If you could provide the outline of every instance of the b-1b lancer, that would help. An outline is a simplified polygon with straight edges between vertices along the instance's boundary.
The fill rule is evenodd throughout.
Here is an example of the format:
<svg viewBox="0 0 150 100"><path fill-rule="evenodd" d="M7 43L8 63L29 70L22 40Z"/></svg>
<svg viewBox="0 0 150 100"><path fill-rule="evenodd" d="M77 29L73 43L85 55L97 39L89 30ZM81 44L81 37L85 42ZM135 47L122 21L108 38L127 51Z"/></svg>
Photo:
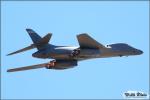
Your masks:
<svg viewBox="0 0 150 100"><path fill-rule="evenodd" d="M39 36L36 32L31 29L26 29L33 42L31 45L17 51L13 52L7 55L12 55L35 48L37 48L38 51L32 54L33 57L38 58L47 59L45 58L53 59L55 59L47 63L38 64L24 67L9 69L8 68L7 72L13 72L27 70L40 68L55 69L61 70L75 67L76 66L77 66L78 61L90 59L95 58L101 58L114 57L118 57L134 55L139 55L143 53L144 52L140 50L130 46L130 45L124 43L120 43L112 44L105 46L95 40L87 34L85 33L77 35L78 43L79 43L79 47L65 46L59 46L53 45L48 43L51 38L52 34L50 33L43 37Z"/></svg>

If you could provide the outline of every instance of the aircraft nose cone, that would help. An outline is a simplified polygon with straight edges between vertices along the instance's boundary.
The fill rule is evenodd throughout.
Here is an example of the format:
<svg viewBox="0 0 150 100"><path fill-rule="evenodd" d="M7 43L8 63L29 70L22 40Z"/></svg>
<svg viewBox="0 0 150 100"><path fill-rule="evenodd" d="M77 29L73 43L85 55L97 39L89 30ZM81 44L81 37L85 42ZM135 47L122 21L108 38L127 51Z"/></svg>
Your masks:
<svg viewBox="0 0 150 100"><path fill-rule="evenodd" d="M138 54L143 54L143 51L141 50L137 51L140 53Z"/></svg>

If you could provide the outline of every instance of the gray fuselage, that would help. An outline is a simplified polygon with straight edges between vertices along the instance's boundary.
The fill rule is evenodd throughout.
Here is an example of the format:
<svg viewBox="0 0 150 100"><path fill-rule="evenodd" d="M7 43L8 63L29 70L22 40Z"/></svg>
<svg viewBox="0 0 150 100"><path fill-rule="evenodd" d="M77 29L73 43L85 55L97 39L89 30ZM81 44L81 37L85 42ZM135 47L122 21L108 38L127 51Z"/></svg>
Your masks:
<svg viewBox="0 0 150 100"><path fill-rule="evenodd" d="M120 56L120 57L122 56L139 55L143 53L141 50L136 49L132 47L127 44L123 43L119 43L115 44L107 45L108 46L104 49L91 49L85 48L87 49L77 47L65 46L56 46L48 44L46 48L47 49L43 49L38 51L33 54L32 55L32 56L37 58L41 58L46 59L44 58L59 59L68 59L83 60L95 58L100 58ZM70 54L74 52L74 50L79 50L80 52L80 53L74 56L70 56Z"/></svg>

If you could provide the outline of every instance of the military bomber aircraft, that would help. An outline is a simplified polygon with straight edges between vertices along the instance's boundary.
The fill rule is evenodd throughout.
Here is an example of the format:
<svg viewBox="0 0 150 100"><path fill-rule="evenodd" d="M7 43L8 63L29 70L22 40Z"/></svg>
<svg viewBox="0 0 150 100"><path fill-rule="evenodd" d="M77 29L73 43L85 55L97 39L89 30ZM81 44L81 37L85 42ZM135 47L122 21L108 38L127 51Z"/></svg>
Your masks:
<svg viewBox="0 0 150 100"><path fill-rule="evenodd" d="M78 61L90 59L94 58L98 58L117 57L128 56L135 55L139 55L143 53L144 52L131 46L125 43L121 43L111 44L105 46L102 44L98 42L88 35L89 34L84 33L77 35L78 43L79 43L79 47L67 46L58 46L50 44L49 45L49 41L51 38L52 34L50 33L43 37L39 36L36 32L31 29L26 29L33 42L33 44L22 49L16 51L9 54L7 55L12 55L35 48L37 48L37 52L33 53L32 56L36 58L47 59L45 58L51 59L55 59L47 63L38 64L29 66L16 68L6 70L8 71L6 72L12 72L28 70L33 69L41 68L54 69L61 70L65 69L72 68L78 65Z"/></svg>

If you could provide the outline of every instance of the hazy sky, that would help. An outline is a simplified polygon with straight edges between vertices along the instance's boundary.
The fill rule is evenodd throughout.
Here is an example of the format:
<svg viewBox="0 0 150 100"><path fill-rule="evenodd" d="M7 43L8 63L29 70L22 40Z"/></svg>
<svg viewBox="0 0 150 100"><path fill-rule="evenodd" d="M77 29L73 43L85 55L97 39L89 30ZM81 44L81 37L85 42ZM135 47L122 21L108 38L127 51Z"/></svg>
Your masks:
<svg viewBox="0 0 150 100"><path fill-rule="evenodd" d="M26 1L22 2L16 1L2 1L1 8L1 57L2 89L2 99L71 99L87 99L96 98L94 99L102 98L108 99L115 98L121 99L123 98L122 94L129 90L138 91L142 91L148 93L149 83L149 13L148 7L149 9L148 1L139 2L135 1L125 1L121 2L117 1L111 2L113 1L70 1L55 1ZM144 54L137 56L107 58L96 59L79 62L78 66L72 69L64 70L50 70L42 69L32 70L21 72L11 73L7 73L6 70L10 68L19 67L41 63L47 62L52 59L38 59L31 57L32 53L36 52L36 49L35 49L22 53L11 56L6 56L6 54L32 44L32 42L30 38L25 30L27 28L31 28L35 30L39 35L44 36L49 32L53 33L50 43L57 45L63 45L78 46L76 35L85 32L92 36L94 38L101 43L105 45L110 43L127 43L134 47L142 50Z"/></svg>

